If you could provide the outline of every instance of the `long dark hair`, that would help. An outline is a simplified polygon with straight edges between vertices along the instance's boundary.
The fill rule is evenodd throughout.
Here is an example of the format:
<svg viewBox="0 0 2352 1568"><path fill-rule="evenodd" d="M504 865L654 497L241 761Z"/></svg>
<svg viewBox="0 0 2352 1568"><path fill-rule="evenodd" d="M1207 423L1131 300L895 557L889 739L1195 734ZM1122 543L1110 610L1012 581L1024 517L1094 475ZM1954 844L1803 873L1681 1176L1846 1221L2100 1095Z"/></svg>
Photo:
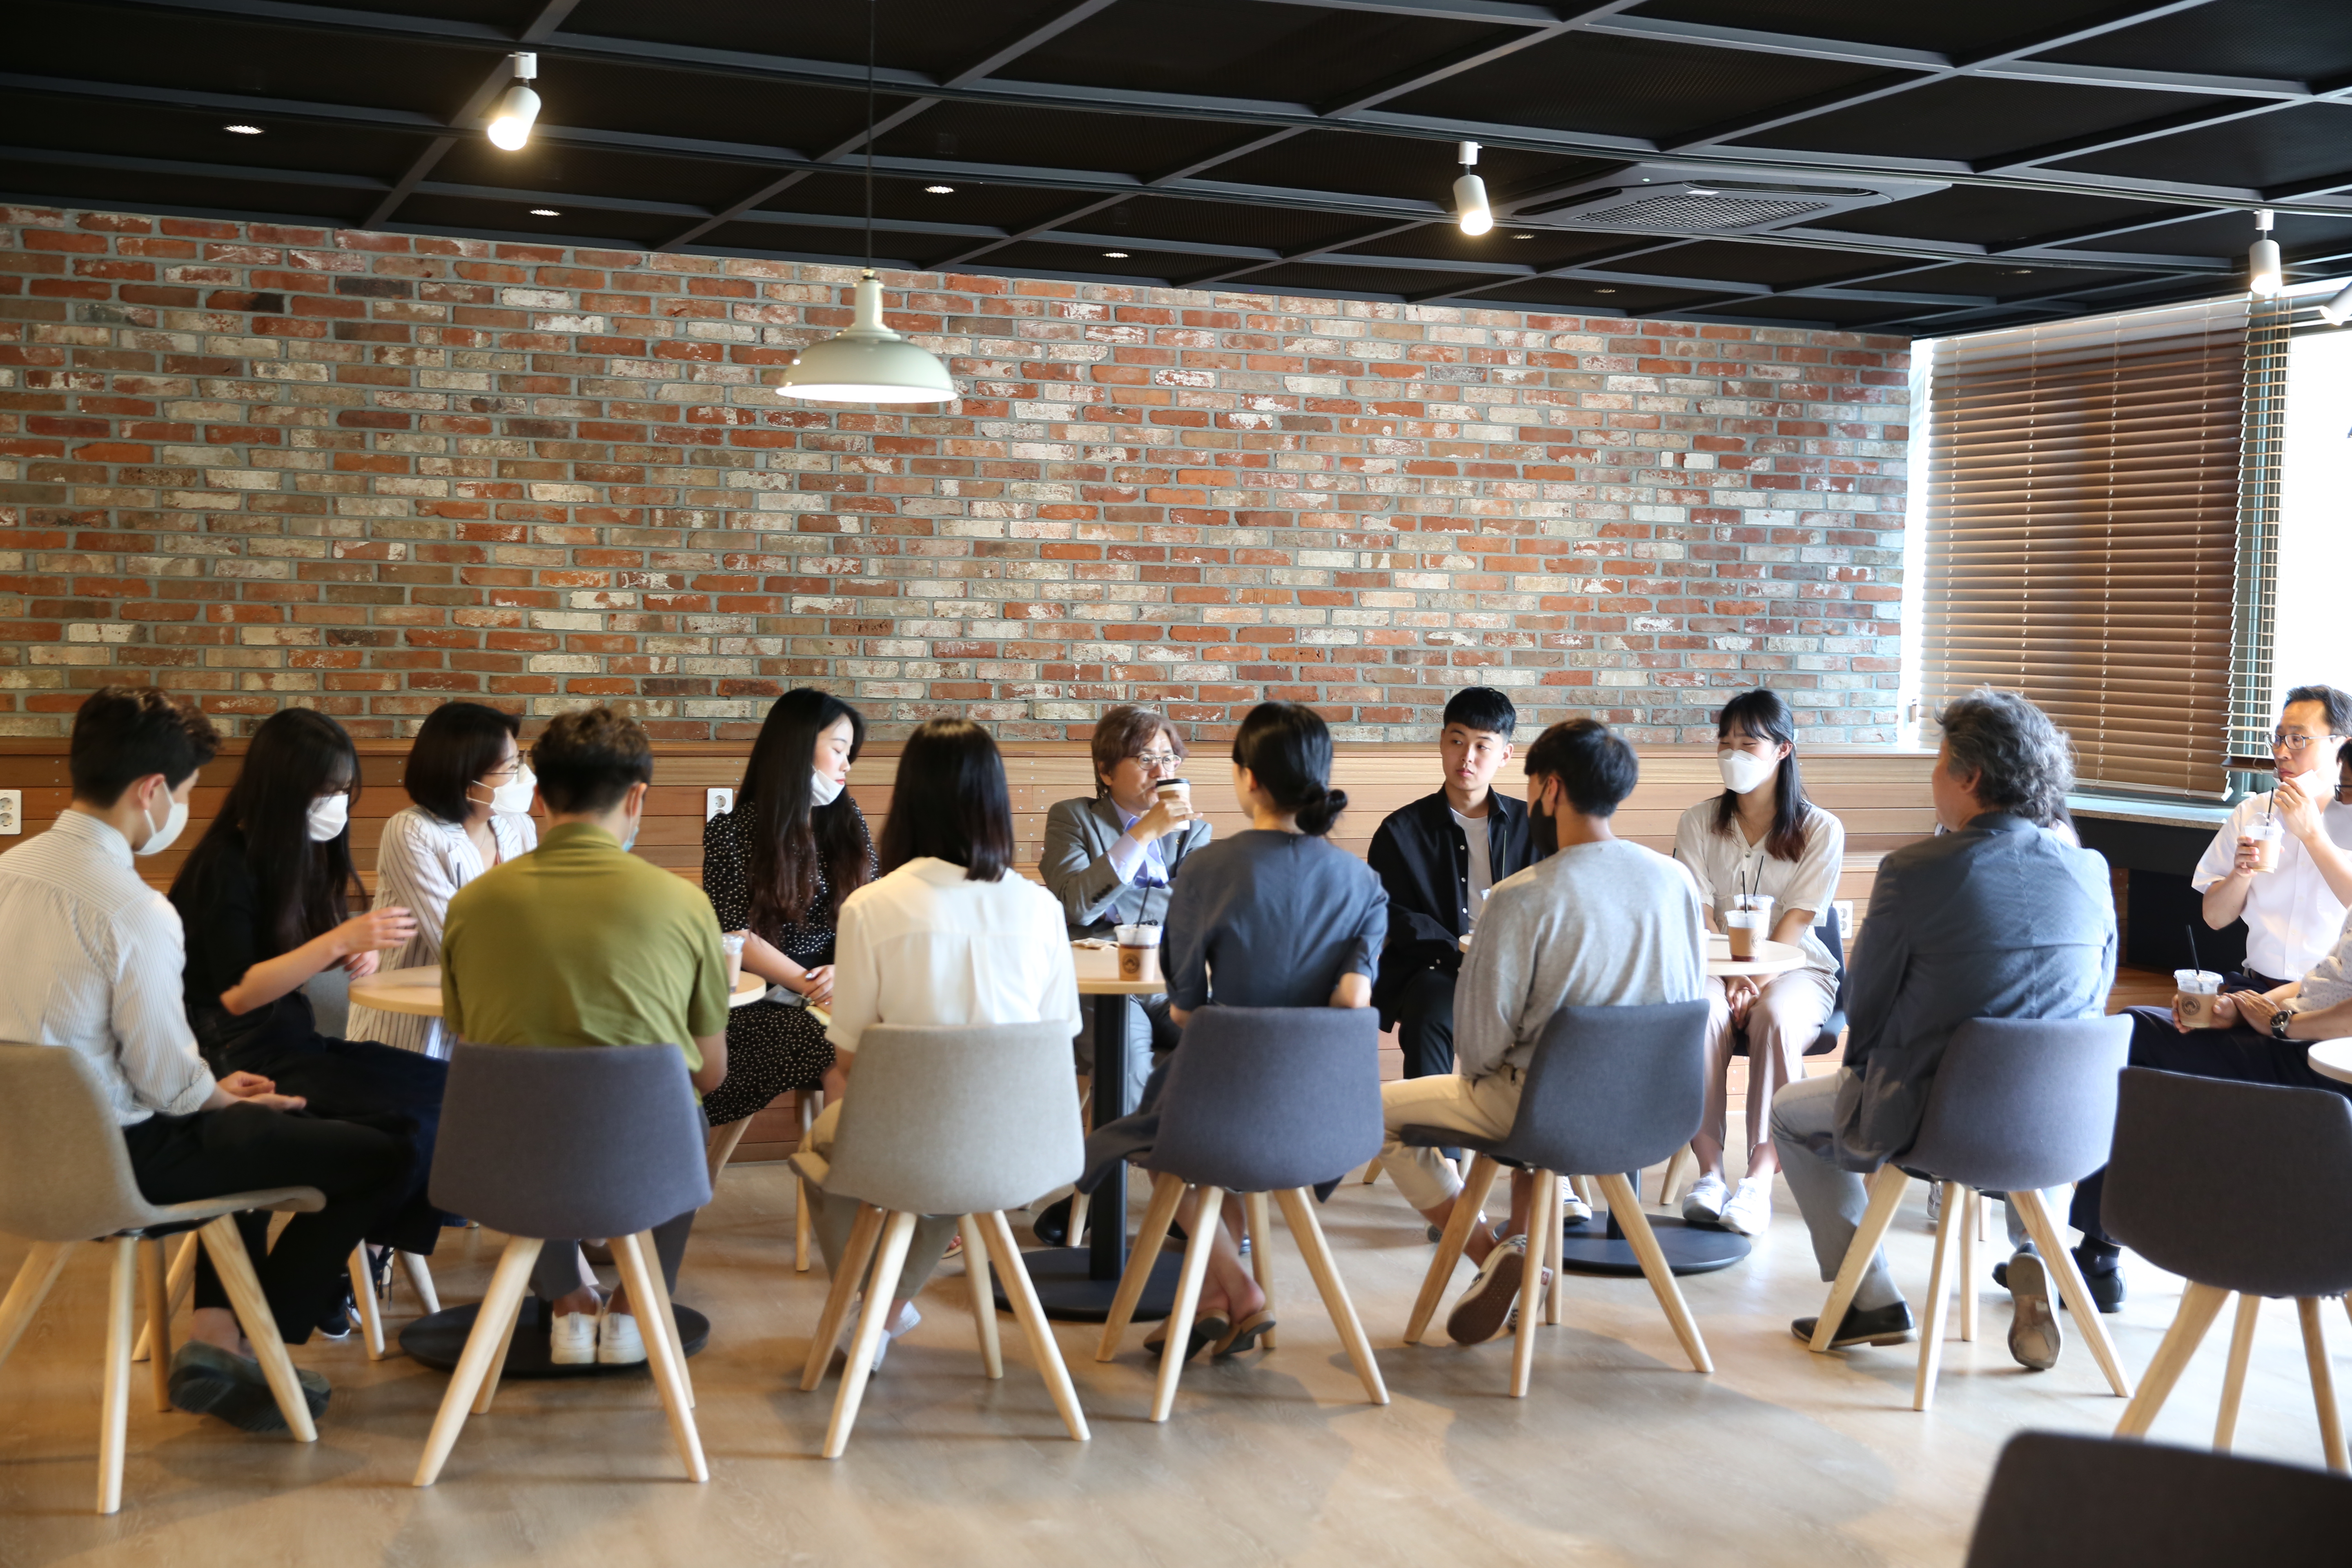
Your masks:
<svg viewBox="0 0 2352 1568"><path fill-rule="evenodd" d="M1779 762L1775 777L1775 807L1766 846L1769 857L1792 862L1801 858L1808 840L1804 824L1808 810L1795 745L1796 734L1792 714L1781 698L1768 688L1759 688L1733 698L1722 710L1718 721L1718 742L1738 733L1790 746L1790 753ZM1738 795L1727 788L1717 798L1714 826L1717 833L1729 837L1737 822Z"/></svg>
<svg viewBox="0 0 2352 1568"><path fill-rule="evenodd" d="M887 874L917 858L930 857L965 867L967 881L997 881L1013 861L1014 844L1007 783L998 748L984 728L964 719L928 721L910 736L900 756L890 808L879 847L881 868Z"/></svg>
<svg viewBox="0 0 2352 1568"><path fill-rule="evenodd" d="M749 761L735 808L750 829L751 927L757 931L803 923L817 898L820 858L835 905L867 880L872 843L866 823L845 790L827 806L814 806L812 787L815 748L822 734L845 717L853 726L849 756L854 763L866 739L864 721L856 709L822 689L798 688L787 692L771 707Z"/></svg>
<svg viewBox="0 0 2352 1568"><path fill-rule="evenodd" d="M1234 764L1246 769L1281 811L1295 814L1298 828L1312 837L1327 836L1348 803L1345 792L1327 787L1334 753L1328 728L1312 709L1293 702L1269 702L1257 705L1246 715L1233 742L1232 755Z"/></svg>
<svg viewBox="0 0 2352 1568"><path fill-rule="evenodd" d="M225 858L240 851L257 889L258 931L273 958L341 924L354 902L366 903L352 857L350 826L324 844L309 837L308 812L318 796L345 787L357 804L361 771L350 735L333 720L309 709L287 709L270 717L257 731L221 810L173 883L175 900L184 887L198 906L207 901L208 887Z"/></svg>

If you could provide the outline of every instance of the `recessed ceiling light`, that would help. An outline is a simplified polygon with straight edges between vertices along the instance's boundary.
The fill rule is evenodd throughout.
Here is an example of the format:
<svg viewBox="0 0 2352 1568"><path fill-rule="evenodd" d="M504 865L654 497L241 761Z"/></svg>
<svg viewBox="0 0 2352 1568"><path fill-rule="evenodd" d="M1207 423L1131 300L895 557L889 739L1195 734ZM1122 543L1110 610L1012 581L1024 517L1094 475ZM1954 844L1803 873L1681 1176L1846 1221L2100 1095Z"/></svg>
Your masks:
<svg viewBox="0 0 2352 1568"><path fill-rule="evenodd" d="M544 207L536 207L530 210L531 216L542 217L557 217L562 216L561 210Z"/></svg>
<svg viewBox="0 0 2352 1568"><path fill-rule="evenodd" d="M1594 291L1599 294L1613 294L1618 291L1614 287L1598 287Z"/></svg>
<svg viewBox="0 0 2352 1568"><path fill-rule="evenodd" d="M223 126L224 131L234 134L252 136L263 134L263 128L247 123L232 123Z"/></svg>
<svg viewBox="0 0 2352 1568"><path fill-rule="evenodd" d="M955 187L950 184L934 184L923 187L928 194L945 195L944 195L954 194Z"/></svg>
<svg viewBox="0 0 2352 1568"><path fill-rule="evenodd" d="M1532 232L1517 232L1510 237L1516 240L1528 240L1537 237L1536 234Z"/></svg>
<svg viewBox="0 0 2352 1568"><path fill-rule="evenodd" d="M1103 252L1103 256L1107 258L1120 259L1129 258L1129 253L1123 251L1114 250Z"/></svg>

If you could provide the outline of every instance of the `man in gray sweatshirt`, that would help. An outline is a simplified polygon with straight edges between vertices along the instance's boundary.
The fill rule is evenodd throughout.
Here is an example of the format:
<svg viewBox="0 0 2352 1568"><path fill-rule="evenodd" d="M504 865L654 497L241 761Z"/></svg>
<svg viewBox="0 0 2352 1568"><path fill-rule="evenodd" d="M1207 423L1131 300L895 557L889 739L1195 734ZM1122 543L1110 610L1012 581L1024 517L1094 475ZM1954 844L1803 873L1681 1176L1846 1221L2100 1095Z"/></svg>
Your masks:
<svg viewBox="0 0 2352 1568"><path fill-rule="evenodd" d="M1384 1084L1385 1164L1405 1198L1436 1226L1447 1223L1463 1184L1435 1149L1408 1148L1398 1142L1399 1130L1411 1124L1454 1130L1481 1138L1501 1138L1512 1125L1536 1042L1559 1008L1684 1002L1704 997L1706 938L1699 900L1687 874L1667 857L1614 837L1610 819L1638 780L1633 748L1595 720L1555 723L1529 748L1525 764L1538 863L1494 886L1462 970L1454 1004L1455 1072ZM1528 1172L1514 1175L1511 1221L1499 1239L1483 1224L1472 1227L1466 1251L1480 1272L1448 1320L1448 1333L1459 1342L1479 1342L1500 1331L1519 1291L1533 1192Z"/></svg>

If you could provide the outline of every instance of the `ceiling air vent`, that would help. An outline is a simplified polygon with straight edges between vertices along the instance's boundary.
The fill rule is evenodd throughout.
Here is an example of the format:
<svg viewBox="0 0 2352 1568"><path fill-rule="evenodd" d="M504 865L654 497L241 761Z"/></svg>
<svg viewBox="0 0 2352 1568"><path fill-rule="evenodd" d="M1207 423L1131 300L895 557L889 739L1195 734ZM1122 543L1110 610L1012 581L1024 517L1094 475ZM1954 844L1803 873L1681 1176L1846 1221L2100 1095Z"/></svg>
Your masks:
<svg viewBox="0 0 2352 1568"><path fill-rule="evenodd" d="M1715 231L1743 229L1822 214L1842 205L1835 201L1793 192L1764 194L1675 185L1660 189L1652 187L1602 194L1600 202L1573 211L1577 221L1596 225ZM1545 216L1566 216L1565 208Z"/></svg>
<svg viewBox="0 0 2352 1568"><path fill-rule="evenodd" d="M1538 220L1544 226L1686 235L1748 233L1815 222L1841 213L1941 188L1939 182L1868 178L1868 184L1825 184L1797 177L1776 177L1759 169L1740 170L1738 178L1718 177L1715 171L1682 166L1641 164L1562 189L1538 193L1510 204L1510 221Z"/></svg>

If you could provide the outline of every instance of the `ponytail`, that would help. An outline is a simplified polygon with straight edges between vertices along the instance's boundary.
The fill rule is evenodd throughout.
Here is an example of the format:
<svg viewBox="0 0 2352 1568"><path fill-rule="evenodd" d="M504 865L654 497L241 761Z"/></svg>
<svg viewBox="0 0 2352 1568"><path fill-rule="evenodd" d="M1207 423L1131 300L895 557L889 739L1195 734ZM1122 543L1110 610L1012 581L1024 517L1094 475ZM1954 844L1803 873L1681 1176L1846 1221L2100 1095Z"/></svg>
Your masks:
<svg viewBox="0 0 2352 1568"><path fill-rule="evenodd" d="M1302 704L1267 701L1247 713L1234 740L1232 757L1236 765L1247 770L1281 812L1295 815L1300 831L1318 837L1327 836L1348 804L1345 792L1328 787L1333 755L1329 731L1318 715Z"/></svg>

